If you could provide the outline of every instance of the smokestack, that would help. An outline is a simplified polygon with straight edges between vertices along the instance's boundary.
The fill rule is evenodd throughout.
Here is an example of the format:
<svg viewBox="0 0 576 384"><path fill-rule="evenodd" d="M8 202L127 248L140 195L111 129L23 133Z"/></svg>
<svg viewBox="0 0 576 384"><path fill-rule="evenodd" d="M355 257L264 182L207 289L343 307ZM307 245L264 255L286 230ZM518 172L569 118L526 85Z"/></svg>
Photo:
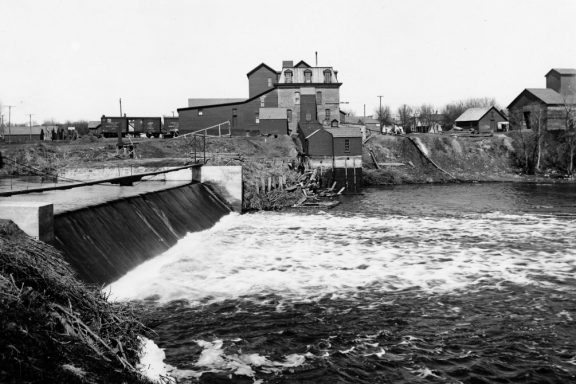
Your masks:
<svg viewBox="0 0 576 384"><path fill-rule="evenodd" d="M318 53L316 50L315 55L316 59L315 60L316 63L315 66L318 67Z"/></svg>

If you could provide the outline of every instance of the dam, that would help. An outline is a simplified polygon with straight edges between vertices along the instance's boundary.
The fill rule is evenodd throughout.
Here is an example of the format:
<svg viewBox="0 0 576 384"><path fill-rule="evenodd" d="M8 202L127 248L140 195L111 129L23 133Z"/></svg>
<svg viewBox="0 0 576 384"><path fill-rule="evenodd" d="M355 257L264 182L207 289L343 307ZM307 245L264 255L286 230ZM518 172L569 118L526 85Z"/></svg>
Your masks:
<svg viewBox="0 0 576 384"><path fill-rule="evenodd" d="M185 169L181 169L136 173L132 170L113 170L121 175L113 178L110 169L74 171L75 180L82 178L83 183L57 184L46 187L15 191L3 189L0 193L0 218L12 220L31 236L50 243L62 252L66 260L84 281L97 284L108 284L143 262L161 254L173 246L188 233L208 229L224 216L240 207L242 195L242 179L241 167L214 167L192 166Z"/></svg>

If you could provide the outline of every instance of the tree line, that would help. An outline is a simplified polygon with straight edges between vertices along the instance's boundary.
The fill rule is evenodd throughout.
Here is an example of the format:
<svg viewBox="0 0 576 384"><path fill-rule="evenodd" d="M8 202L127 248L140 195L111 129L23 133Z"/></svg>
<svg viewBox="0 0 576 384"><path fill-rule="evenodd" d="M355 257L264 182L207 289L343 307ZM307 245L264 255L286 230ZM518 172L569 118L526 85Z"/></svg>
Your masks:
<svg viewBox="0 0 576 384"><path fill-rule="evenodd" d="M434 105L425 103L420 105L414 106L403 104L398 107L394 116L390 107L387 104L377 108L374 112L375 117L379 122L381 127L397 124L403 127L408 127L413 125L417 119L421 125L430 126L435 123L437 123L449 129L454 125L457 118L469 108L494 107L501 110L495 98L485 97L483 98L472 98L448 103L438 110Z"/></svg>

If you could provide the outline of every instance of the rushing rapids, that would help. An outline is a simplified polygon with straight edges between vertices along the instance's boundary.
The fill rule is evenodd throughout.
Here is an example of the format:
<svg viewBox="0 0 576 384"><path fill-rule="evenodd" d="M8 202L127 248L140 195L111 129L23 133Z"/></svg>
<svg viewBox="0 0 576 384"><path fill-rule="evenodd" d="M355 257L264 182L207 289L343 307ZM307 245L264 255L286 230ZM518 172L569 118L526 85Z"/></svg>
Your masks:
<svg viewBox="0 0 576 384"><path fill-rule="evenodd" d="M569 185L529 185L487 184L481 185L415 186L368 190L363 196L355 196L328 213L264 213L226 216L210 230L189 234L164 254L137 267L107 289L118 300L142 300L150 308L145 321L159 334L155 342L164 349L170 374L181 382L360 383L562 383L576 381L576 277L576 187Z"/></svg>

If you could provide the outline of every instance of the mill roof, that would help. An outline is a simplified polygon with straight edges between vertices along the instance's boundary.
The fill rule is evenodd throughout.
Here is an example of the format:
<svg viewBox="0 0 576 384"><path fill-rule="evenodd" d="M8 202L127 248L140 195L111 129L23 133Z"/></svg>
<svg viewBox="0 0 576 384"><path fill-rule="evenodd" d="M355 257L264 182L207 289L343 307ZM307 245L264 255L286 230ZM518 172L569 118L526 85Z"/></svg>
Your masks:
<svg viewBox="0 0 576 384"><path fill-rule="evenodd" d="M341 126L343 127L335 128L326 128L326 132L327 130L334 138L339 137L337 138L345 137L347 138L362 137L361 129L359 127Z"/></svg>
<svg viewBox="0 0 576 384"><path fill-rule="evenodd" d="M576 69L570 68L554 68L550 70L545 76L548 76L551 72L555 72L563 76L567 76L576 75Z"/></svg>
<svg viewBox="0 0 576 384"><path fill-rule="evenodd" d="M266 64L265 63L261 63L249 72L247 74L248 77L253 73L259 69L263 67L274 73L276 73L278 72Z"/></svg>

